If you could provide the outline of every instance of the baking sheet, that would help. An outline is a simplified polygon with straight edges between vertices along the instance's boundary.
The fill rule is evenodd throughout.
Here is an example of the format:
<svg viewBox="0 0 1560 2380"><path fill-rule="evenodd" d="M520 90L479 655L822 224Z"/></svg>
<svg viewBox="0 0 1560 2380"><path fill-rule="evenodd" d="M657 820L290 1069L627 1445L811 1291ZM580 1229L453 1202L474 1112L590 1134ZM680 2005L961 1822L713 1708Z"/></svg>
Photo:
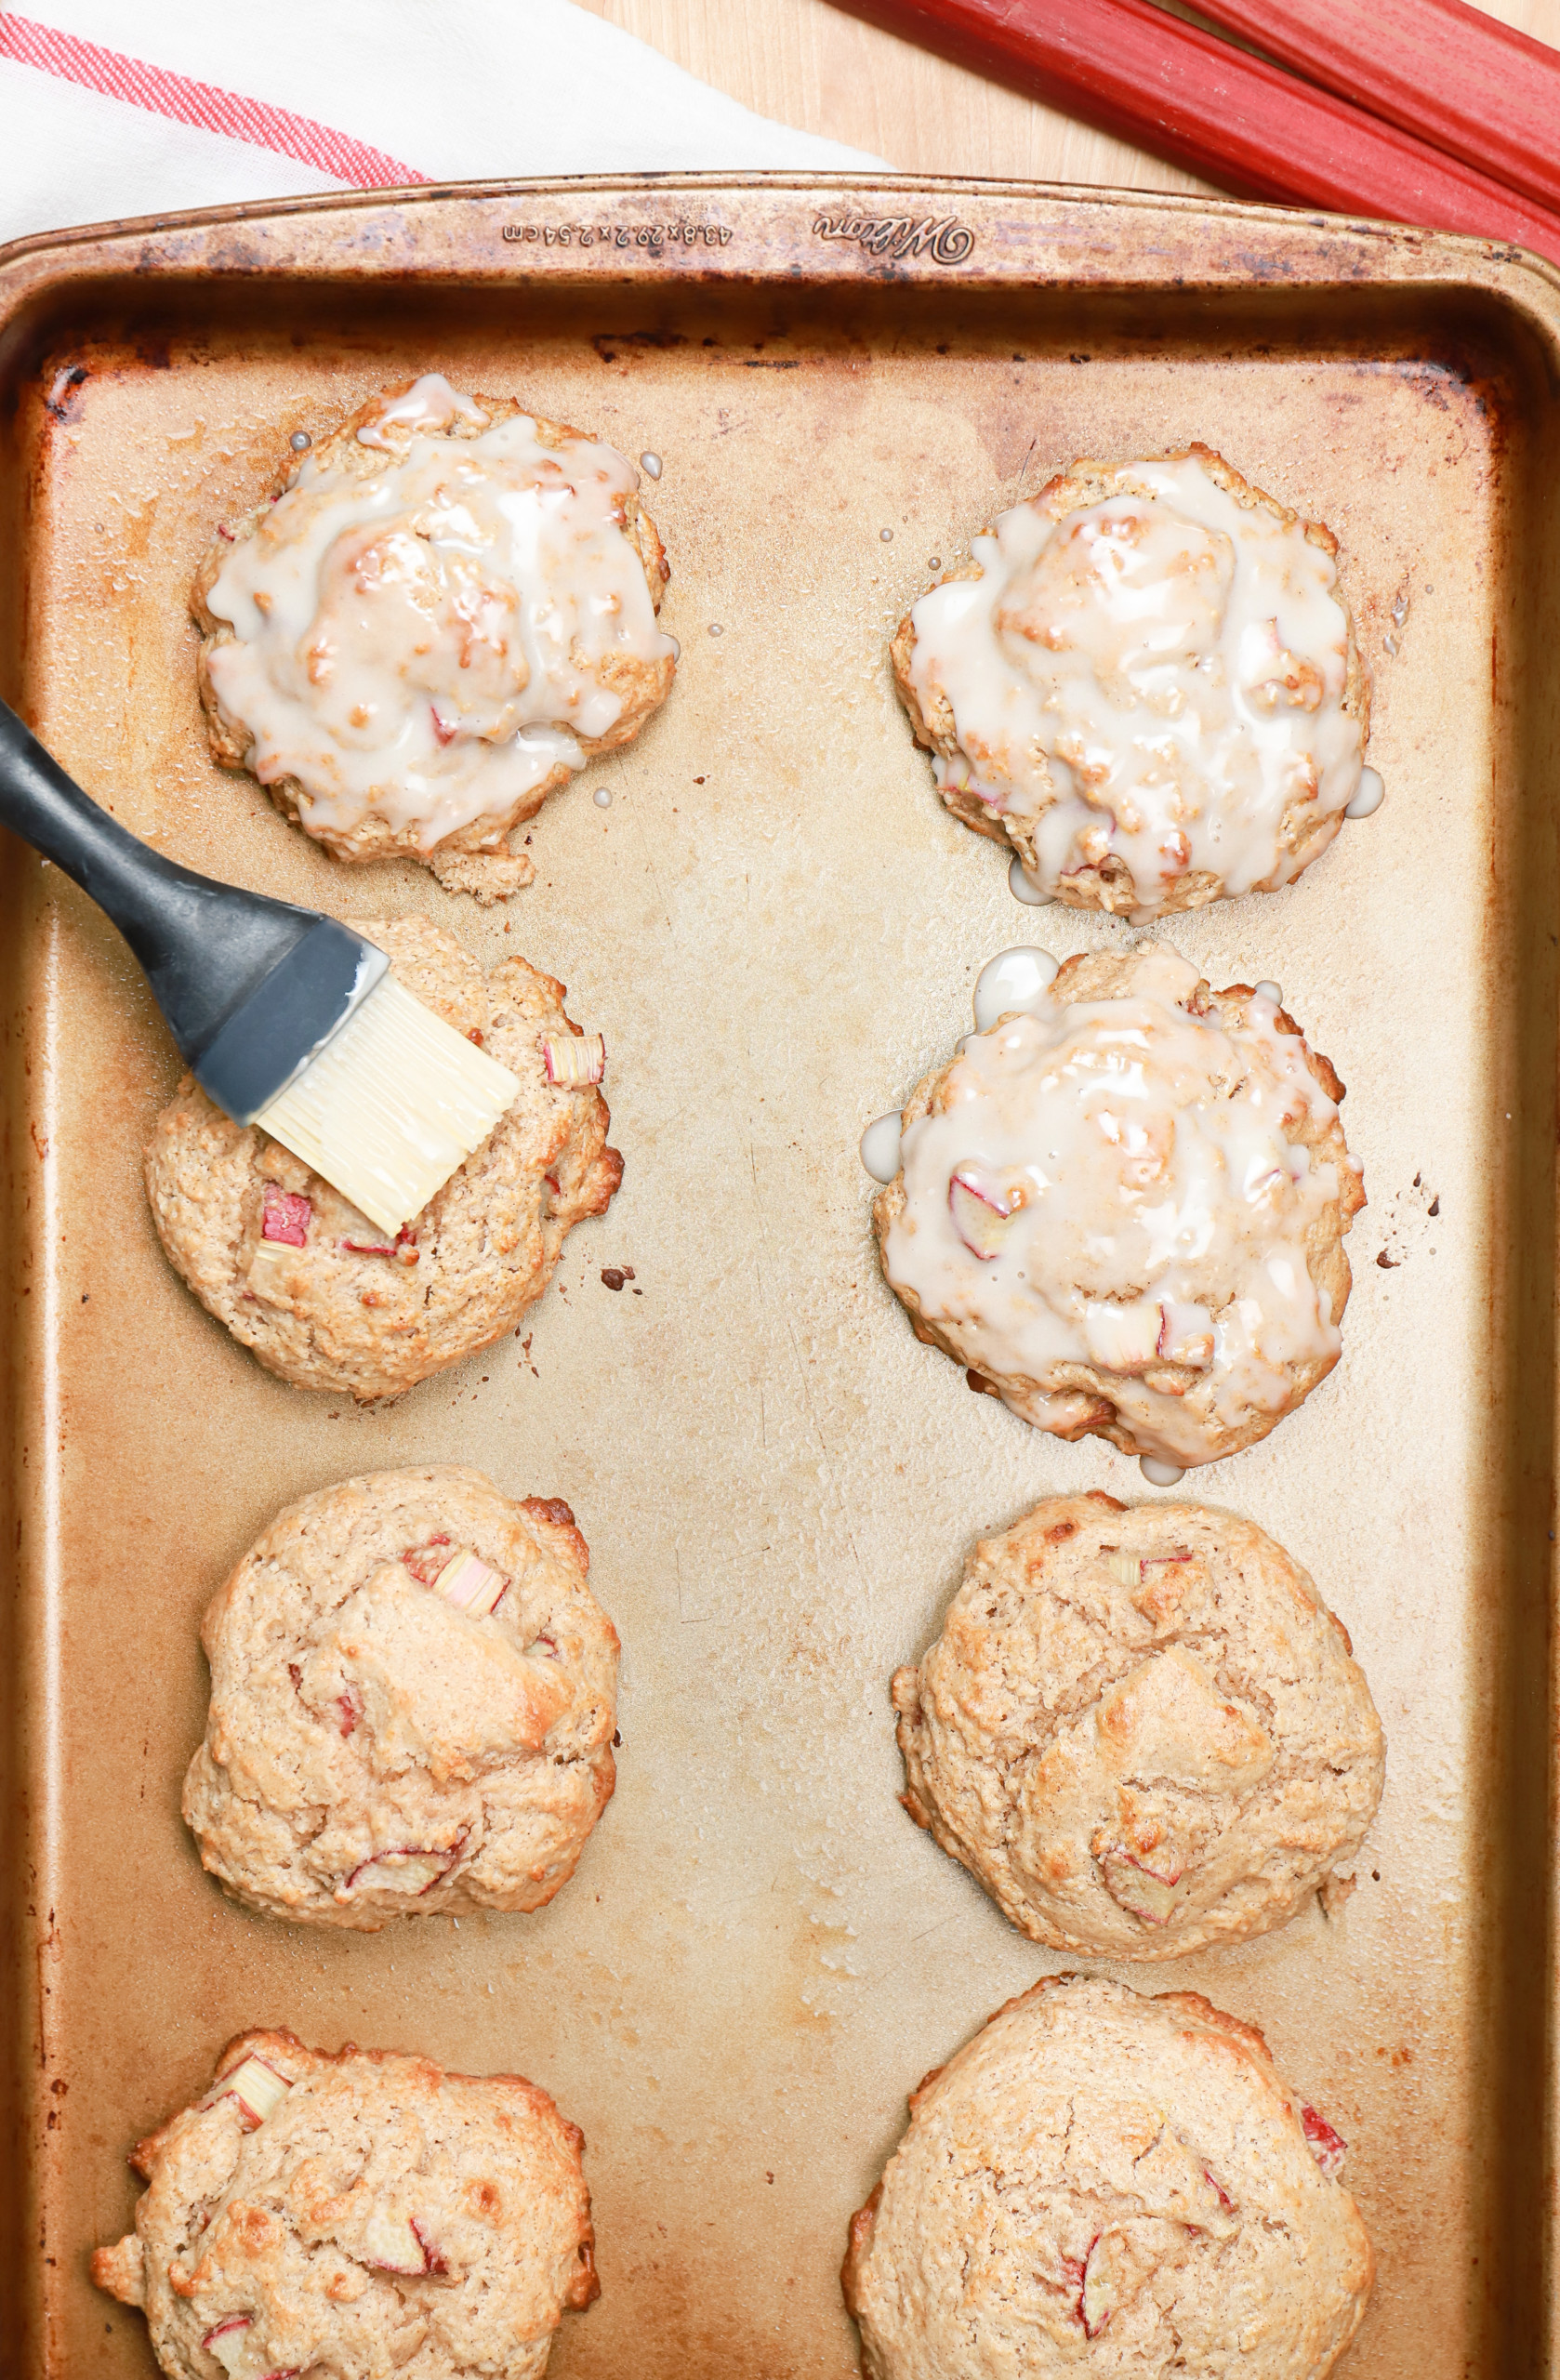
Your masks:
<svg viewBox="0 0 1560 2380"><path fill-rule="evenodd" d="M145 2375L143 2322L90 2288L85 2257L129 2219L128 2145L198 2087L229 2034L257 2021L532 2075L586 2131L604 2295L559 2334L555 2380L847 2380L856 2350L836 2284L846 2224L903 2127L905 2093L1002 2001L1053 1966L902 1813L887 1680L932 1638L972 1540L1060 1490L1153 1494L1126 1458L1034 1434L916 1341L877 1273L856 1137L966 1030L974 975L1003 946L1101 947L1127 930L1012 902L1000 853L942 813L891 687L885 633L989 514L1073 459L1211 442L1262 486L1331 523L1377 690L1370 754L1389 798L1290 890L1174 920L1170 937L1216 982L1269 978L1350 1087L1343 1117L1367 1179L1341 1368L1272 1438L1179 1490L1251 1516L1303 1561L1352 1632L1388 1731L1388 1788L1350 1902L1244 1948L1120 1975L1146 1990L1194 1988L1266 2030L1281 2070L1340 2127L1382 2269L1350 2375L1432 2380L1549 2369L1550 1657L1555 1005L1555 274L1492 245L1242 207L976 185L689 179L287 206L24 246L0 267L4 688L70 769L135 830L185 863L354 918L423 909L489 961L516 947L569 983L571 1013L604 1036L624 1187L607 1217L579 1229L522 1332L376 1411L272 1382L190 1299L160 1256L139 1179L139 1148L177 1067L133 963L74 888L11 846L1 872L7 1188L7 2265L24 2293L0 2369ZM214 524L273 485L294 428L318 434L383 383L430 367L665 459L648 497L674 566L663 623L683 641L674 697L642 737L552 800L531 829L536 884L487 913L406 865L337 866L206 755L184 597ZM177 1804L205 1709L199 1611L278 1505L355 1471L432 1459L476 1461L508 1491L567 1497L624 1643L618 1791L572 1883L548 1911L334 1937L248 1916L203 1876Z"/></svg>

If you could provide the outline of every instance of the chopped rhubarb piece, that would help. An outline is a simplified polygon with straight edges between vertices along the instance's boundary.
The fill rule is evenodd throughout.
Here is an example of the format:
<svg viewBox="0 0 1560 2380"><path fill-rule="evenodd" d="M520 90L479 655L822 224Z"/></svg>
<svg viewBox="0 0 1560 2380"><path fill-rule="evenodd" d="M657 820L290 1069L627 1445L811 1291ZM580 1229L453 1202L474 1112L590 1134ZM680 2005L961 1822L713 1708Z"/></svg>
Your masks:
<svg viewBox="0 0 1560 2380"><path fill-rule="evenodd" d="M1134 1589L1141 1583L1143 1565L1141 1557L1118 1549L1110 1549L1104 1553L1105 1567L1120 1585Z"/></svg>
<svg viewBox="0 0 1560 2380"><path fill-rule="evenodd" d="M1123 1583L1143 1585L1151 1596L1168 1594L1171 1600L1177 1600L1183 1590L1183 1583L1155 1575L1188 1567L1194 1558L1189 1549L1178 1549L1167 1554L1136 1556L1135 1566L1138 1575L1135 1580L1127 1578L1124 1570L1115 1570ZM1140 1601L1139 1607L1144 1609L1146 1606Z"/></svg>
<svg viewBox="0 0 1560 2380"><path fill-rule="evenodd" d="M335 1707L339 1714L337 1725L343 1739L350 1738L354 1731L363 1714L364 1706L361 1697L350 1685L335 1700Z"/></svg>
<svg viewBox="0 0 1560 2380"><path fill-rule="evenodd" d="M1205 1369L1211 1365L1215 1351L1215 1336L1210 1314L1205 1306L1183 1302L1162 1302L1158 1309L1161 1320L1155 1352L1166 1361L1195 1369Z"/></svg>
<svg viewBox="0 0 1560 2380"><path fill-rule="evenodd" d="M409 2219L385 2212L375 2212L365 2228L364 2243L370 2262L381 2269L406 2276L448 2275L449 2266L443 2253L430 2242L428 2224L415 2217Z"/></svg>
<svg viewBox="0 0 1560 2380"><path fill-rule="evenodd" d="M281 2103L292 2086L290 2081L262 2058L251 2054L218 2080L206 2104L208 2108L226 2096L232 2096L250 2129L258 2127Z"/></svg>
<svg viewBox="0 0 1560 2380"><path fill-rule="evenodd" d="M1205 2168L1205 2178L1215 2192L1222 2210L1226 2213L1236 2212L1235 2203L1209 2170Z"/></svg>
<svg viewBox="0 0 1560 2380"><path fill-rule="evenodd" d="M558 1087L575 1088L602 1082L605 1065L604 1038L599 1035L575 1037L543 1037L540 1046L548 1082Z"/></svg>
<svg viewBox="0 0 1560 2380"><path fill-rule="evenodd" d="M462 1548L448 1561L433 1581L434 1589L452 1605L474 1617L490 1616L509 1588L509 1577L486 1565L470 1550Z"/></svg>
<svg viewBox="0 0 1560 2380"><path fill-rule="evenodd" d="M1105 1368L1125 1374L1142 1370L1157 1355L1161 1326L1161 1307L1142 1302L1119 1304L1107 1301L1093 1301L1085 1307L1083 1319L1084 1338L1090 1358Z"/></svg>
<svg viewBox="0 0 1560 2380"><path fill-rule="evenodd" d="M364 2242L369 2263L380 2269L403 2275L421 2275L426 2269L426 2250L414 2224L403 2217L376 2211L369 2218L364 2229Z"/></svg>
<svg viewBox="0 0 1560 2380"><path fill-rule="evenodd" d="M1080 2300L1080 2314L1087 2337L1099 2337L1121 2302L1122 2275L1119 2254L1109 2234L1101 2234L1091 2242L1086 2261Z"/></svg>
<svg viewBox="0 0 1560 2380"><path fill-rule="evenodd" d="M407 1551L402 1557L403 1564L422 1585L432 1588L450 1557L444 1550L454 1541L445 1533L431 1538L421 1546Z"/></svg>
<svg viewBox="0 0 1560 2380"><path fill-rule="evenodd" d="M419 1261L416 1231L408 1225L403 1225L392 1241L357 1242L344 1238L337 1243L342 1251L397 1259L405 1264L415 1264Z"/></svg>
<svg viewBox="0 0 1560 2380"><path fill-rule="evenodd" d="M277 1183L266 1183L263 1191L261 1232L263 1239L300 1248L307 1244L307 1234L312 1212L311 1201L304 1195L285 1192Z"/></svg>
<svg viewBox="0 0 1560 2380"><path fill-rule="evenodd" d="M1126 1864L1133 1867L1154 1881L1169 1887L1177 1884L1184 1871L1184 1866L1172 1852L1167 1851L1161 1855L1161 1865L1156 1867L1146 1858L1137 1854L1123 1850L1116 1855Z"/></svg>
<svg viewBox="0 0 1560 2380"><path fill-rule="evenodd" d="M1157 1927L1167 1924L1177 1909L1176 1888L1184 1872L1184 1866L1169 1848L1159 1854L1160 1865L1153 1866L1143 1857L1121 1844L1097 1845L1095 1852L1106 1887L1121 1908L1144 1922Z"/></svg>
<svg viewBox="0 0 1560 2380"><path fill-rule="evenodd" d="M235 542L234 533L223 523L218 523L217 528L217 534L227 542Z"/></svg>
<svg viewBox="0 0 1560 2380"><path fill-rule="evenodd" d="M245 2343L245 2335L251 2326L251 2317L236 2313L214 2326L201 2340L201 2347L215 2359L230 2375L234 2373L244 2359Z"/></svg>
<svg viewBox="0 0 1560 2380"><path fill-rule="evenodd" d="M449 2268L447 2260L430 2241L424 2224L414 2216L410 2227L422 2248L425 2271L430 2274L447 2275Z"/></svg>
<svg viewBox="0 0 1560 2380"><path fill-rule="evenodd" d="M1342 2170L1347 2151L1347 2145L1334 2128L1311 2107L1302 2105L1300 2111L1302 2128L1315 2158L1322 2172L1330 2178L1336 2178Z"/></svg>
<svg viewBox="0 0 1560 2380"><path fill-rule="evenodd" d="M1061 2260L1064 2281L1072 2300L1071 2310L1073 2319L1081 2324L1084 2320L1083 2298L1087 2267L1087 2260L1063 2256Z"/></svg>
<svg viewBox="0 0 1560 2380"><path fill-rule="evenodd" d="M459 1860L466 1838L464 1831L450 1847L396 1846L375 1854L359 1864L347 1877L336 1897L345 1899L371 1871L377 1871L372 1881L380 1885L391 1884L405 1891L409 1897L419 1897L439 1883Z"/></svg>
<svg viewBox="0 0 1560 2380"><path fill-rule="evenodd" d="M1015 1208L983 1168L972 1163L960 1165L949 1180L948 1207L956 1232L970 1251L984 1262L995 1259L1003 1245L1005 1226L1011 1220Z"/></svg>
<svg viewBox="0 0 1560 2380"><path fill-rule="evenodd" d="M556 1659L560 1658L556 1640L549 1634L541 1632L526 1649L528 1653L535 1653L540 1647L542 1657Z"/></svg>
<svg viewBox="0 0 1560 2380"><path fill-rule="evenodd" d="M447 747L455 738L458 732L458 727L446 724L436 705L430 705L430 708L435 738L441 747Z"/></svg>

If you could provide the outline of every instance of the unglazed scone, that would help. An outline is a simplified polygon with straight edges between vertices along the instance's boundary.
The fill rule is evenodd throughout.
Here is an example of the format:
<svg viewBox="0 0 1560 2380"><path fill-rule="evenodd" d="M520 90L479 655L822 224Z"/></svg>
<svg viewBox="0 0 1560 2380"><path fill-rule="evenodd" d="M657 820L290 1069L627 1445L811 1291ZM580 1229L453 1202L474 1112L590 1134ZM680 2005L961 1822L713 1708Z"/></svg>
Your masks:
<svg viewBox="0 0 1560 2380"><path fill-rule="evenodd" d="M564 2309L583 2309L598 2294L589 2198L581 2169L582 2135L542 2090L517 2076L449 2073L426 2057L347 2046L334 2055L306 2047L287 2030L251 2030L228 2043L210 2089L137 2146L130 2162L147 2181L130 2233L91 2257L97 2285L144 2312L157 2362L171 2380L301 2380L304 2373L365 2380L451 2380L478 2371L502 2380L539 2380Z"/></svg>
<svg viewBox="0 0 1560 2380"><path fill-rule="evenodd" d="M1359 1167L1347 1152L1338 1110L1343 1086L1265 987L1235 985L1216 994L1170 945L1148 944L1122 956L1081 955L918 1087L903 1115L900 1171L873 1207L883 1271L922 1339L941 1348L1026 1421L1069 1440L1095 1432L1123 1449L1180 1468L1214 1461L1254 1443L1303 1400L1337 1362L1351 1277L1342 1238L1365 1200Z"/></svg>
<svg viewBox="0 0 1560 2380"><path fill-rule="evenodd" d="M605 1058L599 1036L588 1041L563 1013L564 986L513 957L485 975L454 937L424 918L352 922L389 955L395 976L430 1008L514 1072L522 1088L507 1116L392 1244L334 1188L261 1130L233 1123L188 1076L156 1121L144 1166L152 1215L169 1260L200 1301L269 1369L298 1386L349 1393L362 1402L396 1395L509 1331L549 1284L569 1229L605 1210L622 1177L622 1157L605 1144L610 1112L592 1080L549 1079L576 1071L568 1046Z"/></svg>
<svg viewBox="0 0 1560 2380"><path fill-rule="evenodd" d="M505 836L593 757L630 741L670 692L678 646L655 624L668 567L631 464L613 447L525 411L516 400L466 397L436 374L371 399L286 473L282 493L236 523L223 525L196 578L192 609L203 633L198 681L215 757L254 774L282 811L342 860L405 853L428 864L444 883L494 900L531 879L532 861L505 850Z"/></svg>
<svg viewBox="0 0 1560 2380"><path fill-rule="evenodd" d="M1038 892L1074 906L1125 913L1138 922L1289 882L1329 845L1361 790L1370 690L1337 574L1337 538L1249 484L1209 447L1198 445L1157 460L1077 463L973 540L972 558L915 604L892 641L894 671L919 742L930 749L944 802L970 826L1011 844Z"/></svg>
<svg viewBox="0 0 1560 2380"><path fill-rule="evenodd" d="M847 2302L860 2327L866 2380L1049 2380L1050 2374L1121 2374L1147 2380L1323 2380L1356 2334L1372 2284L1375 2259L1357 2207L1338 2178L1345 2145L1278 2077L1261 2034L1192 1992L1144 1998L1118 1983L1051 1977L1008 2005L910 2097L911 2123L867 2203L853 2220L842 2278Z"/></svg>
<svg viewBox="0 0 1560 2380"><path fill-rule="evenodd" d="M568 1879L613 1790L617 1635L588 1587L588 1552L567 1504L552 1499L510 1500L471 1468L438 1465L350 1478L282 1511L242 1559L207 1608L200 1633L212 1672L207 1729L185 1778L182 1810L208 1870L250 1908L295 1922L376 1931L393 1916L541 1908Z"/></svg>
<svg viewBox="0 0 1560 2380"><path fill-rule="evenodd" d="M1050 1947L1108 1960L1163 1960L1279 1927L1315 1892L1341 1886L1381 1801L1384 1753L1380 1720L1345 1631L1321 1602L1307 1573L1258 1527L1233 1515L1170 1502L1129 1508L1099 1492L1045 1501L1008 1530L975 1545L936 1644L892 1680L909 1813L977 1877L1015 1925Z"/></svg>

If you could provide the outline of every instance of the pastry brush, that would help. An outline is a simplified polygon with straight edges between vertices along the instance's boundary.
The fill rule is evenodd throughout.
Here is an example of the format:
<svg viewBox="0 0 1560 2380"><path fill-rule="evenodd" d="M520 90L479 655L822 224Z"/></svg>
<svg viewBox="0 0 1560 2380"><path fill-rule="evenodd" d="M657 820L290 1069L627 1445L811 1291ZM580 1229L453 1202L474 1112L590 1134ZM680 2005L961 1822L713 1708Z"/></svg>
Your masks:
<svg viewBox="0 0 1560 2380"><path fill-rule="evenodd" d="M40 745L14 712L0 703L0 821L80 884L119 929L140 965L185 1061L207 1094L238 1123L260 1127L338 1190L384 1233L407 1223L490 1132L519 1093L519 1080L395 982L384 952L335 919L200 876L152 852L90 799Z"/></svg>

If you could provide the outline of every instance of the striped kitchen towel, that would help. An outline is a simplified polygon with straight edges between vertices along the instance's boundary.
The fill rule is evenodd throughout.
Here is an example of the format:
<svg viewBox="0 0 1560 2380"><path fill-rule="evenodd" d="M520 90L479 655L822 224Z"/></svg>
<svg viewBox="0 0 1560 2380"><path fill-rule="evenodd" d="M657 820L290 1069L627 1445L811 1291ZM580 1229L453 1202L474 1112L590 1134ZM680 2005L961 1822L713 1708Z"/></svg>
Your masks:
<svg viewBox="0 0 1560 2380"><path fill-rule="evenodd" d="M263 6L212 6L212 0L35 0L42 16L0 10L0 241L66 226L290 194L435 181L662 170L880 166L880 159L756 115L605 21L564 0L271 0Z"/></svg>

